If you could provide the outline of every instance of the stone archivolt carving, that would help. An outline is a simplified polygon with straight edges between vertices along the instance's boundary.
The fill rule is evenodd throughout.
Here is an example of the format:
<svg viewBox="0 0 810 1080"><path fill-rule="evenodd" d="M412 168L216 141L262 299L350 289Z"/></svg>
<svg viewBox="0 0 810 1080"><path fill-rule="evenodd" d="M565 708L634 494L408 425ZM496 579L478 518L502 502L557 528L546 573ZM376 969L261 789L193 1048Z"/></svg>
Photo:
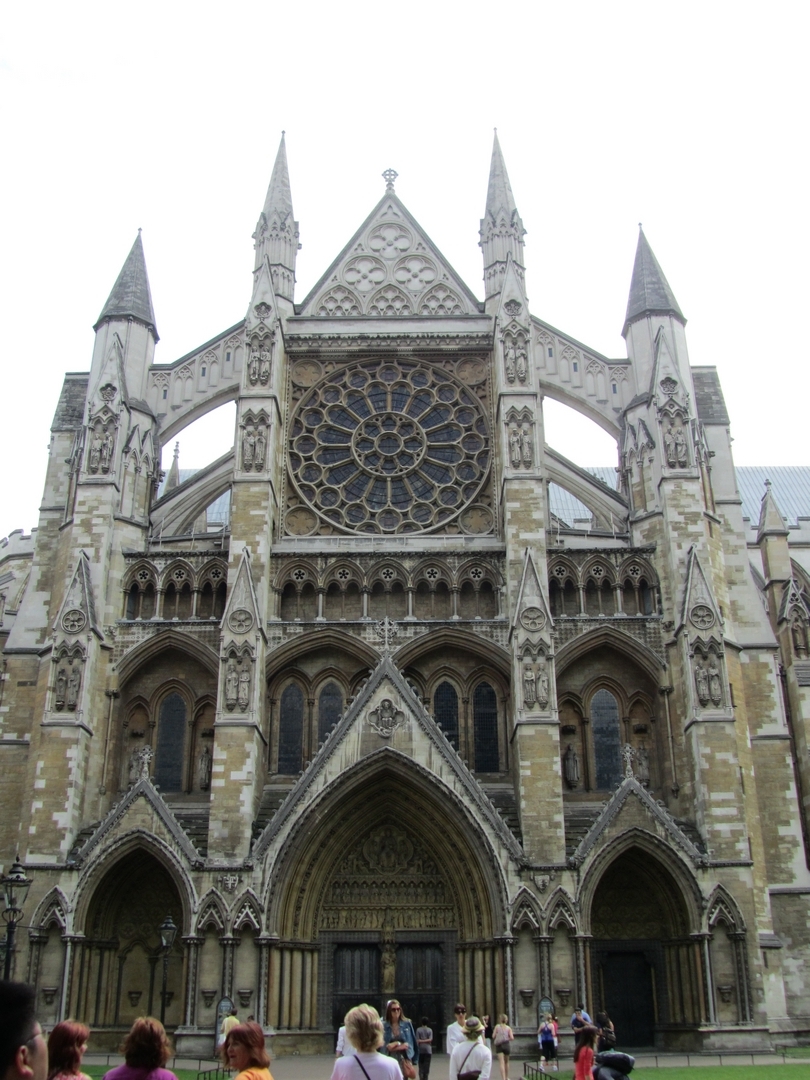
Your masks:
<svg viewBox="0 0 810 1080"><path fill-rule="evenodd" d="M453 520L477 499L488 479L491 459L490 433L484 408L476 395L445 370L410 358L363 362L336 369L303 396L292 418L289 451L291 479L299 497L319 518L340 531L389 534L431 531ZM287 524L303 533L311 530L311 519L296 521L287 514Z"/></svg>

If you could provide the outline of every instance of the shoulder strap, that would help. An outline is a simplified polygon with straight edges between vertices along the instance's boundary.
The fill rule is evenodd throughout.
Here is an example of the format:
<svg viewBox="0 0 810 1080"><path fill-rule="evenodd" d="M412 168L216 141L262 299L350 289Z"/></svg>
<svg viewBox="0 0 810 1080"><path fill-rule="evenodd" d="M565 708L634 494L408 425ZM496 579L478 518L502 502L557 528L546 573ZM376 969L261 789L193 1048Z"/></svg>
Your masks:
<svg viewBox="0 0 810 1080"><path fill-rule="evenodd" d="M369 1074L362 1063L356 1055L355 1059L360 1066L367 1079L370 1080Z"/></svg>
<svg viewBox="0 0 810 1080"><path fill-rule="evenodd" d="M458 1069L458 1073L462 1073L464 1071L464 1067L467 1061L473 1050L477 1044L473 1043L463 1061L460 1068Z"/></svg>

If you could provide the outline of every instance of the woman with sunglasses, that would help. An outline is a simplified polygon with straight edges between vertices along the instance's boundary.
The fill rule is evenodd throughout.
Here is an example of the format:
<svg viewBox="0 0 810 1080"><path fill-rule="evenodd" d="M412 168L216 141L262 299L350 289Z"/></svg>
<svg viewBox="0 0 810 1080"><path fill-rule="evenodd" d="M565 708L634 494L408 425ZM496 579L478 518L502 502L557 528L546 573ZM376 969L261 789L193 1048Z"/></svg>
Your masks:
<svg viewBox="0 0 810 1080"><path fill-rule="evenodd" d="M398 1060L403 1076L410 1080L416 1076L415 1064L418 1054L416 1034L411 1020L403 1016L401 1005L395 998L387 1003L383 1027L383 1051Z"/></svg>

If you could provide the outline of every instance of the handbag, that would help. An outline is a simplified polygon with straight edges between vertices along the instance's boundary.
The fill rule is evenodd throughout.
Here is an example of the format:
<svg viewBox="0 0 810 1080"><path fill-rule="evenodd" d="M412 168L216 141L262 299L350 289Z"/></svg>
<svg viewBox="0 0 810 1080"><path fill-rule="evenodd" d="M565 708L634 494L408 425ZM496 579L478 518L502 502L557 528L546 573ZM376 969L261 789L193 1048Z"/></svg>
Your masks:
<svg viewBox="0 0 810 1080"><path fill-rule="evenodd" d="M459 1071L457 1075L457 1080L478 1080L481 1070ZM464 1059L461 1066L462 1070L476 1044L473 1044Z"/></svg>
<svg viewBox="0 0 810 1080"><path fill-rule="evenodd" d="M405 1054L401 1059L401 1069L404 1077L408 1080L414 1080L418 1072L408 1057Z"/></svg>

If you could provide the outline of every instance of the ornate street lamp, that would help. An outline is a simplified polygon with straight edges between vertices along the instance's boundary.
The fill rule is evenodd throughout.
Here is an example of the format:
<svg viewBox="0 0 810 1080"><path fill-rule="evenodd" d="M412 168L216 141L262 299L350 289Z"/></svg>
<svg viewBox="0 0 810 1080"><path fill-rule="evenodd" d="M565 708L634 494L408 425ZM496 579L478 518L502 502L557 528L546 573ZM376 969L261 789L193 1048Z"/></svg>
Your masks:
<svg viewBox="0 0 810 1080"><path fill-rule="evenodd" d="M169 956L175 940L178 929L168 913L159 929L163 954L163 969L160 1023L165 1024L165 1019L167 996L168 968Z"/></svg>
<svg viewBox="0 0 810 1080"><path fill-rule="evenodd" d="M3 889L5 904L2 916L7 925L6 934L6 946L4 968L4 979L9 981L11 974L11 965L16 929L23 916L23 907L32 881L25 876L25 872L19 860L19 853L8 874L1 876L0 881Z"/></svg>

